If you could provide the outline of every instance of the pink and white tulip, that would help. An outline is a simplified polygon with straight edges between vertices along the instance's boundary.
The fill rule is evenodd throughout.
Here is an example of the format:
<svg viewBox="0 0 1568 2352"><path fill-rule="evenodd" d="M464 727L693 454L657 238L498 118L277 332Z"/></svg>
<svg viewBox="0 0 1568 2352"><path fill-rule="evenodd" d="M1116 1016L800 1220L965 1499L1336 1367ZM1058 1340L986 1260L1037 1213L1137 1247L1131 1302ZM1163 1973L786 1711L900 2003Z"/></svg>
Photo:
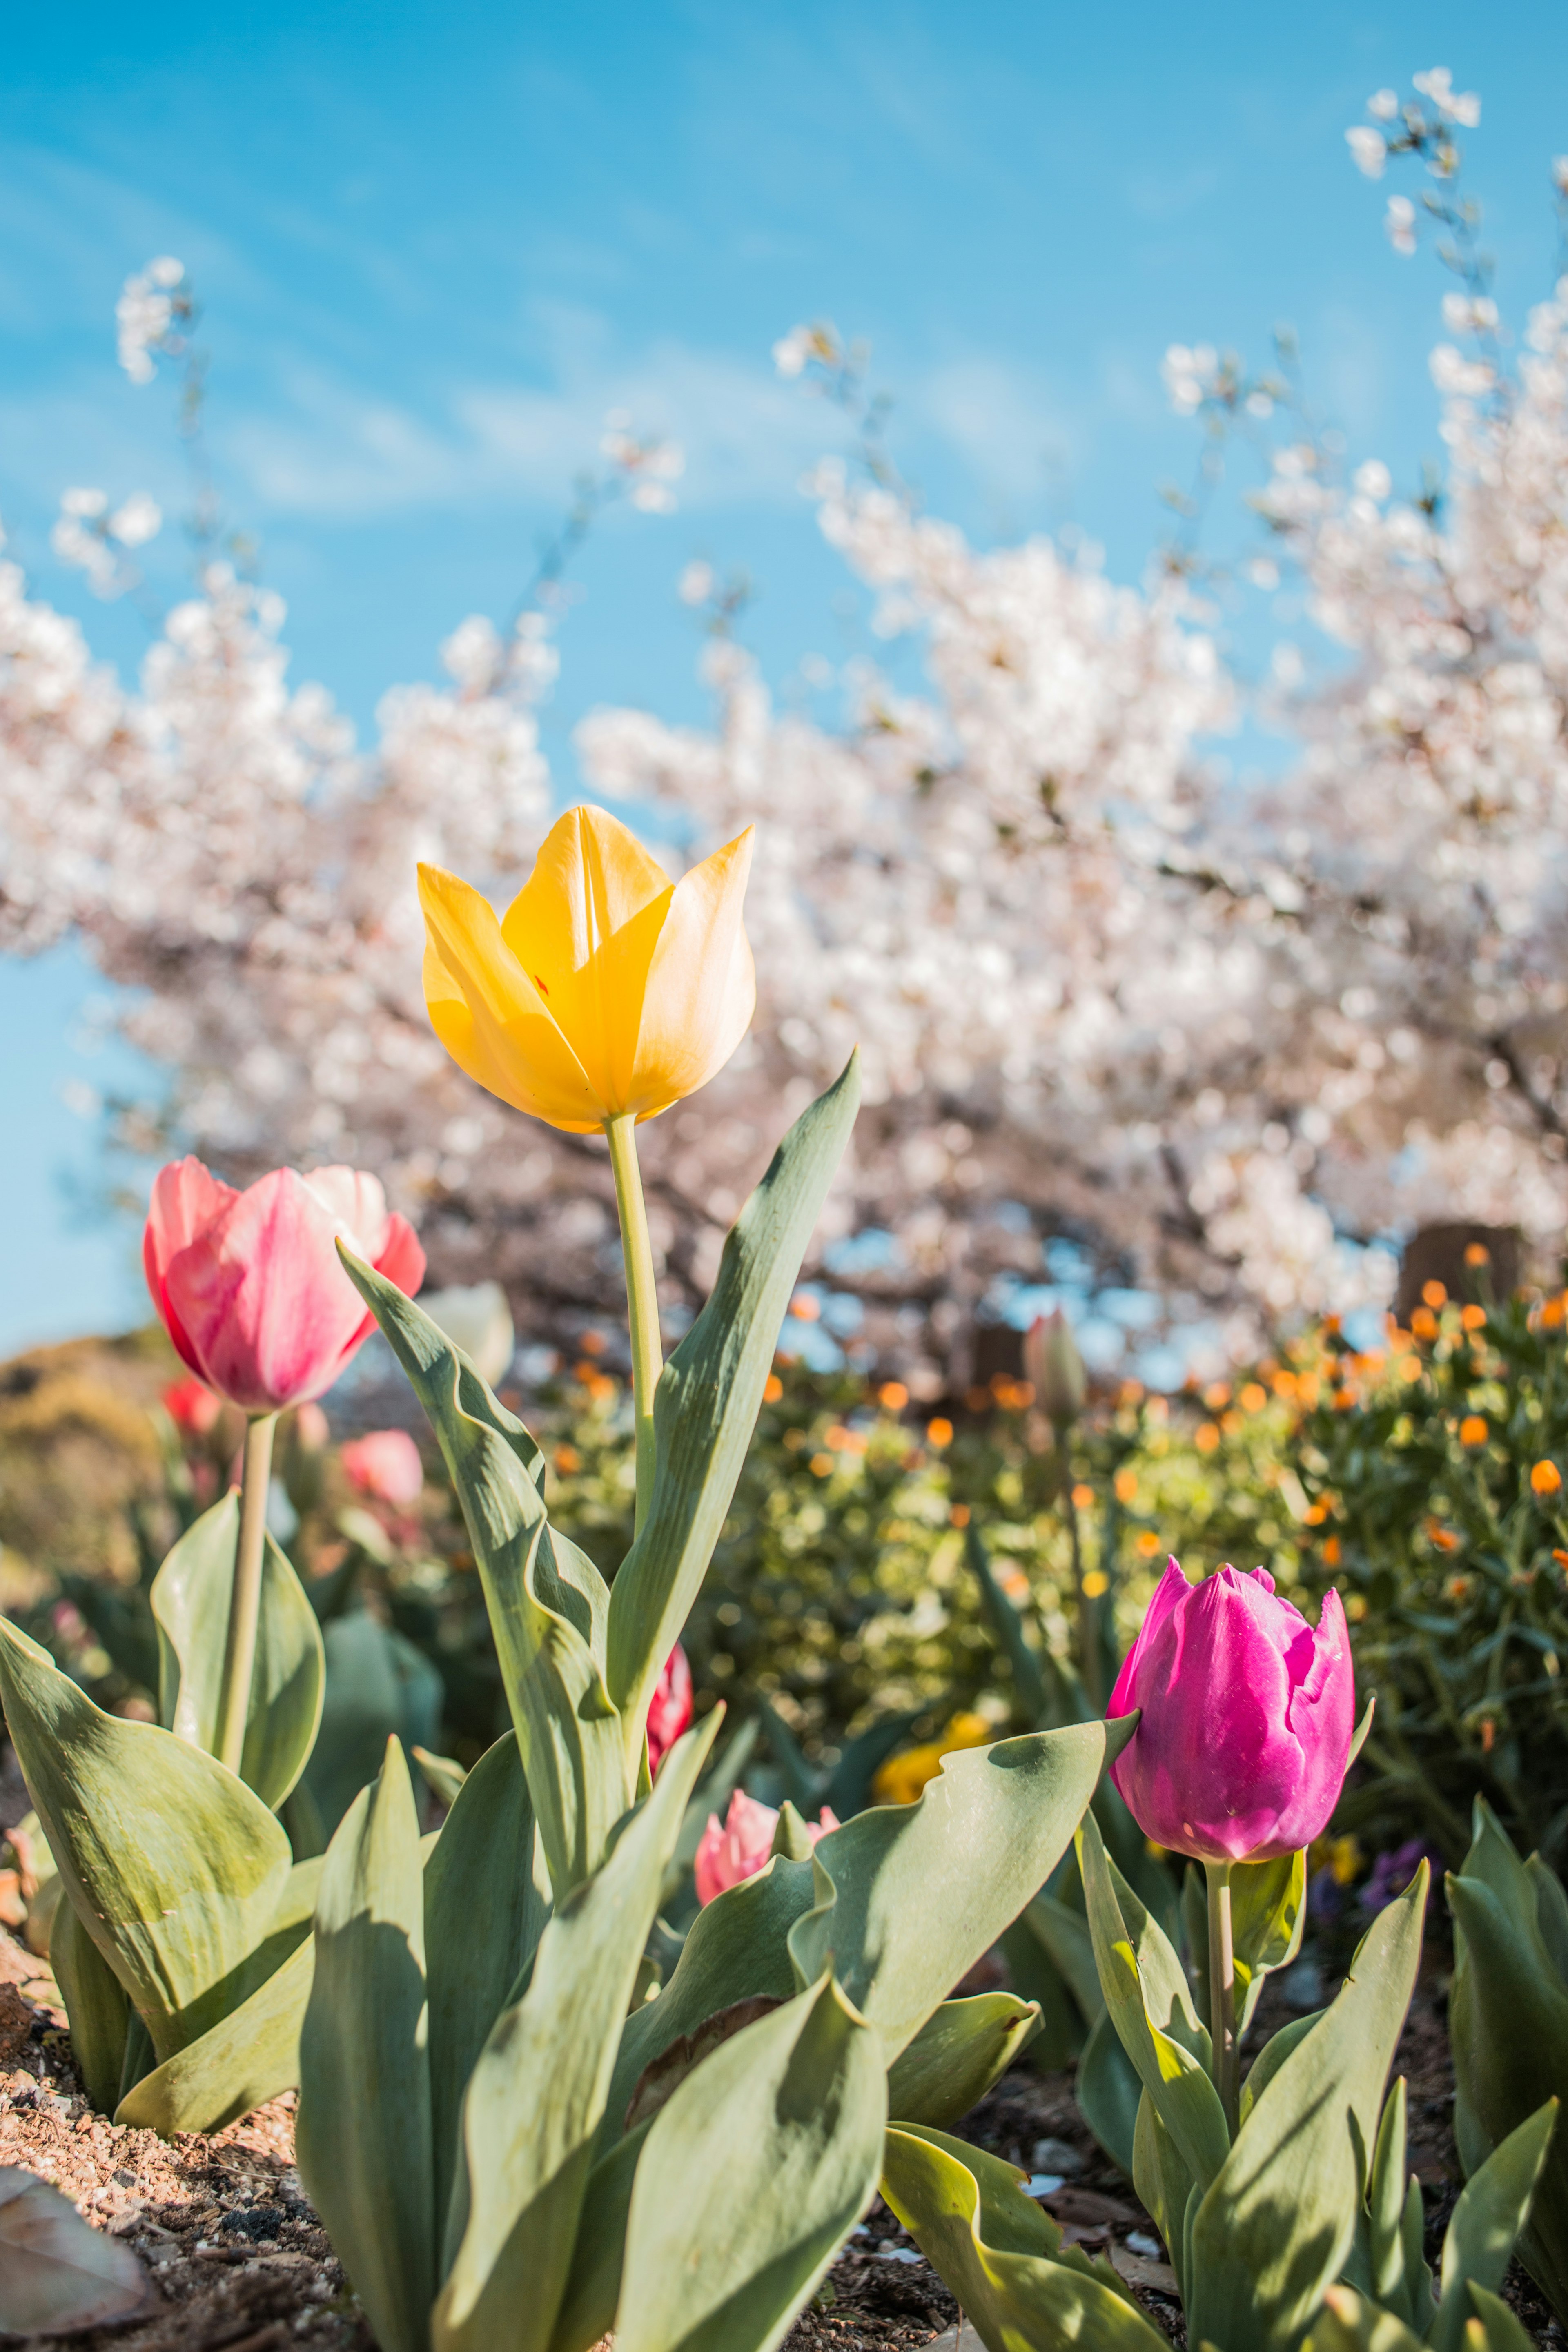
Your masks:
<svg viewBox="0 0 1568 2352"><path fill-rule="evenodd" d="M724 1823L711 1814L695 1854L694 1874L699 1901L705 1906L728 1888L759 1873L769 1860L779 1817L779 1811L737 1790L731 1796ZM807 1833L813 1844L840 1826L831 1810L824 1807L816 1824L807 1824Z"/></svg>

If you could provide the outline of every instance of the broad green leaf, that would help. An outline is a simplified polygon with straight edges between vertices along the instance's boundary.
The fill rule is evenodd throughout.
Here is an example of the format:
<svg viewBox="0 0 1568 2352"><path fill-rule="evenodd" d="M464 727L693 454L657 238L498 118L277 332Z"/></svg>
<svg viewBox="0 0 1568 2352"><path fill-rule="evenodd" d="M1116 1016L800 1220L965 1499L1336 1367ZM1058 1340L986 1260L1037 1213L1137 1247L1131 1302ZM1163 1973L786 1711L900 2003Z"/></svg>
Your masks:
<svg viewBox="0 0 1568 2352"><path fill-rule="evenodd" d="M463 1767L454 1759L435 1754L421 1745L412 1745L411 1753L433 1794L449 1810L468 1776Z"/></svg>
<svg viewBox="0 0 1568 2352"><path fill-rule="evenodd" d="M409 1641L361 1608L329 1620L324 1629L325 1697L319 1734L299 1790L313 1803L327 1836L335 1831L358 1792L379 1774L387 1738L396 1735L409 1749L436 1737L445 1694L438 1670Z"/></svg>
<svg viewBox="0 0 1568 2352"><path fill-rule="evenodd" d="M1365 2210L1357 2226L1364 2223L1371 2289L1379 2304L1403 2318L1418 2336L1425 2336L1435 2313L1430 2272L1422 2255L1423 2208L1419 2187L1409 2176L1407 2163L1407 2086L1404 2075L1397 2078L1384 2104L1371 2170ZM1414 2242L1409 2226L1414 2195Z"/></svg>
<svg viewBox="0 0 1568 2352"><path fill-rule="evenodd" d="M601 2157L622 2132L628 2101L645 2069L679 2038L691 2034L710 2017L738 2001L759 1994L786 2000L797 1990L786 1940L792 1926L811 1907L816 1888L813 1867L774 1858L758 1874L722 1893L697 1914L670 1981L657 1999L635 2010L623 2026L597 2149Z"/></svg>
<svg viewBox="0 0 1568 2352"><path fill-rule="evenodd" d="M1534 2352L1534 2341L1512 2310L1498 2294L1477 2284L1472 2284L1468 2291L1483 2331L1486 2352Z"/></svg>
<svg viewBox="0 0 1568 2352"><path fill-rule="evenodd" d="M1209 2038L1196 2019L1184 1973L1165 1935L1109 1862L1092 1813L1083 1822L1078 1843L1090 1930L1109 2015L1129 2058L1199 2187L1207 2188L1226 2160L1230 2143L1223 2108L1209 2074Z"/></svg>
<svg viewBox="0 0 1568 2352"><path fill-rule="evenodd" d="M1463 2352L1465 2324L1471 2312L1466 2287L1477 2284L1494 2293L1500 2290L1518 2238L1524 2229L1561 2106L1553 2098L1507 2137L1462 2190L1449 2221L1441 2259L1439 2307L1429 2338L1434 2352Z"/></svg>
<svg viewBox="0 0 1568 2352"><path fill-rule="evenodd" d="M634 2184L626 2235L624 2274L615 2328L616 2352L768 2352L779 2343L877 2189L886 2114L885 2060L877 2036L826 1972L821 1981L721 2045L678 2087L649 2129Z"/></svg>
<svg viewBox="0 0 1568 2352"><path fill-rule="evenodd" d="M637 1757L603 1679L609 1604L605 1580L586 1554L550 1527L540 1488L542 1457L521 1423L500 1405L470 1364L414 1302L339 1244L344 1265L370 1306L430 1419L458 1496L481 1579L509 1703L558 1902L601 1862L610 1832L633 1796ZM678 1622L655 1666L654 1681L680 1629ZM618 1591L632 1567L630 1557L616 1580Z"/></svg>
<svg viewBox="0 0 1568 2352"><path fill-rule="evenodd" d="M239 1495L232 1488L187 1530L168 1554L151 1587L150 1601L158 1633L160 1719L165 1727L209 1755L214 1753L239 1524ZM313 1608L289 1559L268 1534L266 1539L256 1658L239 1776L276 1811L299 1779L311 1750L321 1719L325 1668L321 1632Z"/></svg>
<svg viewBox="0 0 1568 2352"><path fill-rule="evenodd" d="M0 2332L27 2337L59 2336L124 2322L139 2314L154 2296L151 2278L134 2251L121 2240L92 2228L64 2194L29 2170L0 2167Z"/></svg>
<svg viewBox="0 0 1568 2352"><path fill-rule="evenodd" d="M1351 2286L1333 2285L1327 2292L1301 2352L1420 2352L1421 2341L1395 2315L1384 2311Z"/></svg>
<svg viewBox="0 0 1568 2352"><path fill-rule="evenodd" d="M1044 1893L1026 1906L1022 1917L1065 1980L1084 2017L1092 2023L1105 2005L1094 1958L1093 1945L1086 1916Z"/></svg>
<svg viewBox="0 0 1568 2352"><path fill-rule="evenodd" d="M1558 1875L1544 1864L1538 1854L1531 1854L1524 1866L1537 1891L1537 1927L1564 1988L1568 1990L1568 1896Z"/></svg>
<svg viewBox="0 0 1568 2352"><path fill-rule="evenodd" d="M49 1962L60 1990L69 2023L72 2053L91 2105L101 2113L112 2116L119 2098L131 2011L126 1992L92 1940L68 1900L59 1902L52 1927Z"/></svg>
<svg viewBox="0 0 1568 2352"><path fill-rule="evenodd" d="M271 1968L258 1951L277 1912L291 1865L286 1832L262 1801L216 1760L156 1726L107 1715L20 1631L0 1619L0 1684L10 1733L69 1901L146 2023L159 2062L193 2042L244 2000Z"/></svg>
<svg viewBox="0 0 1568 2352"><path fill-rule="evenodd" d="M1195 2195L1193 2175L1147 2091L1141 2090L1134 2127L1131 2179L1145 2208L1153 2218L1165 2246L1181 2292L1185 2294L1186 2221Z"/></svg>
<svg viewBox="0 0 1568 2352"><path fill-rule="evenodd" d="M217 2130L299 2084L300 2036L312 1980L314 1945L308 1936L248 2000L205 2034L144 2075L121 2098L114 2112L115 2125L153 2129L163 2136Z"/></svg>
<svg viewBox="0 0 1568 2352"><path fill-rule="evenodd" d="M1038 2027L1038 2007L1003 1991L944 2001L933 2012L888 2071L888 2114L892 2119L941 2128L952 2124L968 2113L1015 2061Z"/></svg>
<svg viewBox="0 0 1568 2352"><path fill-rule="evenodd" d="M668 1751L649 1796L626 1822L604 1864L556 1910L540 1937L527 1993L496 2021L469 2079L462 2113L462 2156L447 2224L447 2246L454 2252L432 2321L435 2352L546 2352L564 2292L594 2142L609 2093L620 2025L630 2000L664 1870L693 1786L719 1725L712 1714Z"/></svg>
<svg viewBox="0 0 1568 2352"><path fill-rule="evenodd" d="M1307 1875L1306 1855L1303 1852L1264 1863L1235 1864L1231 1875L1233 1947L1237 1984L1237 2039L1248 2029L1268 1974L1289 1964L1299 1953L1305 1924Z"/></svg>
<svg viewBox="0 0 1568 2352"><path fill-rule="evenodd" d="M937 2270L990 2352L1066 2352L1074 2346L1093 2347L1093 2352L1167 2352L1167 2340L1141 2313L1107 2263L1090 2263L1078 2248L1064 2248L1057 2226L1017 2187L1021 2176L999 2159L937 2134L893 2126L886 2135L881 2187L884 2198Z"/></svg>
<svg viewBox="0 0 1568 2352"><path fill-rule="evenodd" d="M1497 1892L1495 1878L1470 1874L1475 1848L1461 1872L1446 1882L1456 1933L1456 1964L1449 2002L1449 2024L1457 2085L1456 2126L1462 2159L1472 2173L1535 2113L1545 2097L1568 2098L1568 1991L1558 1978L1536 1923L1533 1884L1519 1870L1532 1907L1522 1916L1510 1882L1508 1900ZM1520 2234L1519 2255L1560 2315L1568 2322L1568 2132L1559 2127L1552 2136L1527 2226Z"/></svg>
<svg viewBox="0 0 1568 2352"><path fill-rule="evenodd" d="M1242 2085L1239 2105L1241 2121L1245 2122L1252 2105L1295 2048L1320 2021L1326 2011L1317 2011L1302 2015L1279 2030L1258 2054Z"/></svg>
<svg viewBox="0 0 1568 2352"><path fill-rule="evenodd" d="M549 1886L516 1739L510 1732L488 1750L459 1787L425 1873L425 1933L437 2214L445 2217L450 2201L463 2095L475 2063L500 2014L518 1995L550 1911Z"/></svg>
<svg viewBox="0 0 1568 2352"><path fill-rule="evenodd" d="M362 2303L381 2352L428 2352L430 2307L437 2280L424 1951L424 1891L417 1816L403 1750L389 1739L380 1779L355 1799L325 1856L316 1914L314 1980L301 2029L297 2152L300 2176Z"/></svg>
<svg viewBox="0 0 1568 2352"><path fill-rule="evenodd" d="M951 1754L914 1805L873 1807L820 1842L815 1851L816 1903L790 1932L790 1951L800 1988L817 1980L829 1958L849 2000L878 2027L890 2064L963 1975L1017 1916L1065 1852L1106 1761L1131 1736L1131 1717L1111 1725L1085 1724Z"/></svg>
<svg viewBox="0 0 1568 2352"><path fill-rule="evenodd" d="M1292 2352L1351 2251L1378 2128L1384 2084L1406 2012L1419 1961L1428 1876L1424 1864L1409 1889L1379 1915L1361 1944L1344 1985L1323 2018L1286 2059L1251 2108L1222 2168L1204 2193L1191 2222L1185 2299L1191 2338L1268 2352Z"/></svg>
<svg viewBox="0 0 1568 2352"><path fill-rule="evenodd" d="M654 1396L657 1471L647 1517L616 1576L609 1605L605 1680L621 1714L628 1758L640 1752L647 1709L659 1674L688 1617L705 1575L749 1447L790 1296L855 1119L859 1096L858 1057L854 1055L837 1082L796 1120L725 1241L719 1274L709 1301L663 1370Z"/></svg>
<svg viewBox="0 0 1568 2352"><path fill-rule="evenodd" d="M1040 2009L1042 2025L1026 2051L1026 2063L1042 2074L1063 2071L1078 2058L1087 2040L1089 2028L1061 1974L1022 1916L1004 1930L997 1941L1014 1990Z"/></svg>
<svg viewBox="0 0 1568 2352"><path fill-rule="evenodd" d="M1074 2092L1079 2108L1100 2145L1128 2177L1132 2178L1135 2127L1142 2092L1141 2079L1126 2053L1108 2011L1102 2007L1079 2061Z"/></svg>
<svg viewBox="0 0 1568 2352"><path fill-rule="evenodd" d="M594 2165L586 2181L569 2273L549 2352L588 2352L609 2334L614 2323L622 2281L626 2228L637 2166L653 2117L616 2143L609 2154Z"/></svg>

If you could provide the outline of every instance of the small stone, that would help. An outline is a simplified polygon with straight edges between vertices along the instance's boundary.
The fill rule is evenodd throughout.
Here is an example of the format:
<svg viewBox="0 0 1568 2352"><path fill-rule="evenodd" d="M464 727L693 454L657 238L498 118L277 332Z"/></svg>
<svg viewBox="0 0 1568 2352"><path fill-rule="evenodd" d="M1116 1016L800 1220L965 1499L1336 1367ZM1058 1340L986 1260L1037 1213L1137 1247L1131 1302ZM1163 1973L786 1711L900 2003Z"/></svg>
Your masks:
<svg viewBox="0 0 1568 2352"><path fill-rule="evenodd" d="M1085 2160L1081 2153L1070 2143L1058 2137L1047 2137L1037 2141L1032 2151L1031 2167L1034 2171L1056 2172L1067 2177L1075 2177L1084 2169Z"/></svg>

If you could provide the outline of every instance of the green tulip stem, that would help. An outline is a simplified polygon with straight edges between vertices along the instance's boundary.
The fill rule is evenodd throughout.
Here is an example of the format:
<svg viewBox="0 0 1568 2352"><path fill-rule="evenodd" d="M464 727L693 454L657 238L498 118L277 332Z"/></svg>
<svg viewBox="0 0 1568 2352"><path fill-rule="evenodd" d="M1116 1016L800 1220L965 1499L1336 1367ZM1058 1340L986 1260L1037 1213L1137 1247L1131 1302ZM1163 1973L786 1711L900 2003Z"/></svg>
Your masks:
<svg viewBox="0 0 1568 2352"><path fill-rule="evenodd" d="M216 1759L237 1775L243 1753L256 1658L265 1552L267 1512L277 1413L256 1414L247 1422L243 1455L240 1520L223 1665L216 1737Z"/></svg>
<svg viewBox="0 0 1568 2352"><path fill-rule="evenodd" d="M635 1116L625 1113L605 1122L620 1221L628 1299L628 1319L633 1373L636 1444L636 1530L641 1531L651 1500L657 1458L653 1415L654 1395L664 1365L656 1275L635 1138Z"/></svg>
<svg viewBox="0 0 1568 2352"><path fill-rule="evenodd" d="M1215 2081L1232 2138L1237 2134L1239 2117L1239 2053L1236 2021L1234 1950L1232 1921L1231 1864L1205 1862L1211 1999L1210 2020Z"/></svg>

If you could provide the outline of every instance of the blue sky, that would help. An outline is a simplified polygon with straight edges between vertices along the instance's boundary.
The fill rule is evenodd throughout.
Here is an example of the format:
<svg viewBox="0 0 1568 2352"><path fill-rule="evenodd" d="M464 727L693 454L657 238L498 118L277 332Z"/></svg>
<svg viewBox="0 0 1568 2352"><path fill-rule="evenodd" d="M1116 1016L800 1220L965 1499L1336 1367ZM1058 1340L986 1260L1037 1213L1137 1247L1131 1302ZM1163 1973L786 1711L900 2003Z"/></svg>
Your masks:
<svg viewBox="0 0 1568 2352"><path fill-rule="evenodd" d="M1297 327L1317 408L1407 481L1437 445L1426 354L1436 330L1438 270L1393 256L1379 227L1384 194L1352 171L1342 136L1373 89L1439 63L1486 102L1468 155L1513 319L1547 287L1553 248L1547 164L1568 146L1568 15L1533 0L1489 13L1437 5L1317 8L881 5L609 5L507 10L478 4L197 7L168 0L154 12L96 6L13 16L0 110L0 511L38 591L83 616L103 654L133 667L146 640L132 610L97 606L47 552L59 491L79 482L181 504L170 385L132 388L114 365L112 308L124 276L161 251L186 261L205 299L213 454L228 511L258 534L266 578L287 597L295 677L320 678L363 730L387 685L434 671L437 641L469 611L505 613L613 405L684 443L689 463L675 517L612 517L581 563L547 734L564 789L574 719L608 698L698 717L694 629L673 583L693 555L747 571L758 589L745 633L781 684L810 651L838 659L861 641L863 610L797 493L803 466L839 437L832 415L773 376L769 346L795 320L826 315L874 345L874 377L895 394L894 446L930 503L983 541L1073 523L1104 544L1113 574L1136 579L1165 525L1158 486L1190 476L1194 435L1165 409L1158 362L1171 341L1208 341L1263 358L1277 320ZM81 1051L81 1003L99 984L68 949L33 965L0 964L0 1213L11 1249L0 1301L0 1349L137 1316L130 1231L83 1217L97 1170L94 1130L61 1101L61 1082L113 1079L113 1055Z"/></svg>

